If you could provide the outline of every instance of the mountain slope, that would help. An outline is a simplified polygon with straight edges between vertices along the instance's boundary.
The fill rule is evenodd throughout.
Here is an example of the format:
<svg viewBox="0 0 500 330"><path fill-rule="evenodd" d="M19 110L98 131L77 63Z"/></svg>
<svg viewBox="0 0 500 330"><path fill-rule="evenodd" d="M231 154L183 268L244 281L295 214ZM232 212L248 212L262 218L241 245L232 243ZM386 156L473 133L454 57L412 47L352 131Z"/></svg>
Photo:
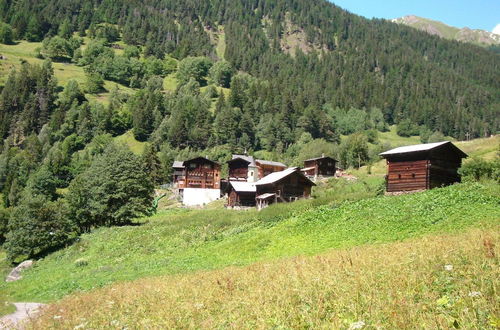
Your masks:
<svg viewBox="0 0 500 330"><path fill-rule="evenodd" d="M476 44L482 46L491 46L500 45L500 35L487 31L476 29L462 28L458 28L444 24L444 23L437 21L412 15L408 15L400 18L393 19L392 22L409 26L426 32L430 34L439 36L443 38Z"/></svg>

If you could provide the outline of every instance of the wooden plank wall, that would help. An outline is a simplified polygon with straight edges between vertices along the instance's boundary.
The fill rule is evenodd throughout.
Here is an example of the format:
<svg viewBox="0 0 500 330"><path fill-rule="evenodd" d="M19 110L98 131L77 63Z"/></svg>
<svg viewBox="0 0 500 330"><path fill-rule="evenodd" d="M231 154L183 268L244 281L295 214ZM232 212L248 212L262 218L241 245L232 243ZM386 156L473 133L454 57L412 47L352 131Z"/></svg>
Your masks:
<svg viewBox="0 0 500 330"><path fill-rule="evenodd" d="M429 189L429 173L428 168L429 160L420 160L418 161L388 162L388 167L389 169L387 179L387 192L408 191L424 189Z"/></svg>

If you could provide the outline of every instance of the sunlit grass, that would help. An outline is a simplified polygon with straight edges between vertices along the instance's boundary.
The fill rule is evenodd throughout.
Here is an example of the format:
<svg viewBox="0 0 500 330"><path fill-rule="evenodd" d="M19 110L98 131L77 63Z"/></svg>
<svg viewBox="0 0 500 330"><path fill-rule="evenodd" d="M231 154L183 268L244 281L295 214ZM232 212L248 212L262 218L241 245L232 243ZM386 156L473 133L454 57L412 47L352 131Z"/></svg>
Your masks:
<svg viewBox="0 0 500 330"><path fill-rule="evenodd" d="M150 278L111 286L90 293L71 296L49 307L31 326L37 328L71 329L76 327L89 328L258 328L309 328L346 329L361 321L367 328L408 329L420 328L424 329L439 328L488 329L498 327L498 245L500 237L498 227L451 235L429 236L397 243L364 246L333 251L312 257L296 257L276 262L260 263L241 268L235 267L214 271L184 275Z"/></svg>
<svg viewBox="0 0 500 330"><path fill-rule="evenodd" d="M129 147L131 151L135 153L136 154L142 154L145 148L147 143L145 142L141 142L135 139L135 138L132 131L128 131L122 135L115 138L115 141L119 143L123 143Z"/></svg>

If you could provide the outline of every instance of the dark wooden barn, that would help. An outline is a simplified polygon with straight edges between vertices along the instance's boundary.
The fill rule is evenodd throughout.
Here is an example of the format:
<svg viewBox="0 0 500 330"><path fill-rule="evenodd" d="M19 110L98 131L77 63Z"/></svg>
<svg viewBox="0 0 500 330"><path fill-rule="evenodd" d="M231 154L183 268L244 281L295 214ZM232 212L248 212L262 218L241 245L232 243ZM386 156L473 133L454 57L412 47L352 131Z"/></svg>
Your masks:
<svg viewBox="0 0 500 330"><path fill-rule="evenodd" d="M334 176L336 172L336 165L337 161L331 157L323 155L321 157L310 159L304 161L304 167L302 170L303 173L310 177L319 177L317 176L329 177Z"/></svg>
<svg viewBox="0 0 500 330"><path fill-rule="evenodd" d="M228 201L227 206L232 208L237 207L252 207L256 205L256 187L254 183L246 182L234 181L230 181L226 188L226 192L228 195Z"/></svg>
<svg viewBox="0 0 500 330"><path fill-rule="evenodd" d="M460 177L458 171L462 163L462 159L468 156L452 143L447 141L443 142L415 145L396 148L380 154L383 157L387 160L388 169L388 173L386 177L386 188L387 192L400 192L431 189L437 187L449 185L460 181Z"/></svg>
<svg viewBox="0 0 500 330"><path fill-rule="evenodd" d="M181 177L184 179L177 182L177 188L181 189L190 188L216 189L220 189L220 164L203 157L199 157L183 162L184 168L184 173Z"/></svg>
<svg viewBox="0 0 500 330"><path fill-rule="evenodd" d="M297 168L290 168L286 170L272 173L255 183L256 189L256 195L257 205L259 209L263 208L272 203L277 202L292 202L302 198L310 198L312 187L316 185Z"/></svg>

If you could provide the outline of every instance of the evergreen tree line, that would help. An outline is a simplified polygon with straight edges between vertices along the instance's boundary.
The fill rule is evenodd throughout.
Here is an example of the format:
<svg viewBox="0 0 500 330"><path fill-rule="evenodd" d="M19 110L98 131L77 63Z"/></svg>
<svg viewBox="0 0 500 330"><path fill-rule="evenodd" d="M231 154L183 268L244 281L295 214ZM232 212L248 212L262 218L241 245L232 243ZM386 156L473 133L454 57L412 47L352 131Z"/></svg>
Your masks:
<svg viewBox="0 0 500 330"><path fill-rule="evenodd" d="M225 28L226 51L224 56L236 70L244 71L259 79L268 81L275 100L268 112L292 117L289 124L293 126L309 106L322 107L327 104L344 109L377 107L383 110L385 121L391 124L410 118L415 124L459 138L483 136L499 130L500 92L499 57L494 53L472 45L446 40L383 20L368 20L349 13L324 0L307 1L301 0L249 0L179 1L175 0L147 1L76 1L72 0L16 1L1 0L0 5L0 17L12 27L14 37L18 39L39 40L56 36L71 39L72 33L87 34L113 42L122 34L125 44L144 46L144 55L162 59L167 55L180 59L190 56L206 56L215 60L216 55L207 32L223 24ZM94 64L88 69L108 79L139 87L144 86L144 69L131 57L114 57L109 54L94 59ZM287 20L306 34L308 44L320 46L323 51L305 54L298 50L295 57L283 53L279 46L284 37Z"/></svg>

